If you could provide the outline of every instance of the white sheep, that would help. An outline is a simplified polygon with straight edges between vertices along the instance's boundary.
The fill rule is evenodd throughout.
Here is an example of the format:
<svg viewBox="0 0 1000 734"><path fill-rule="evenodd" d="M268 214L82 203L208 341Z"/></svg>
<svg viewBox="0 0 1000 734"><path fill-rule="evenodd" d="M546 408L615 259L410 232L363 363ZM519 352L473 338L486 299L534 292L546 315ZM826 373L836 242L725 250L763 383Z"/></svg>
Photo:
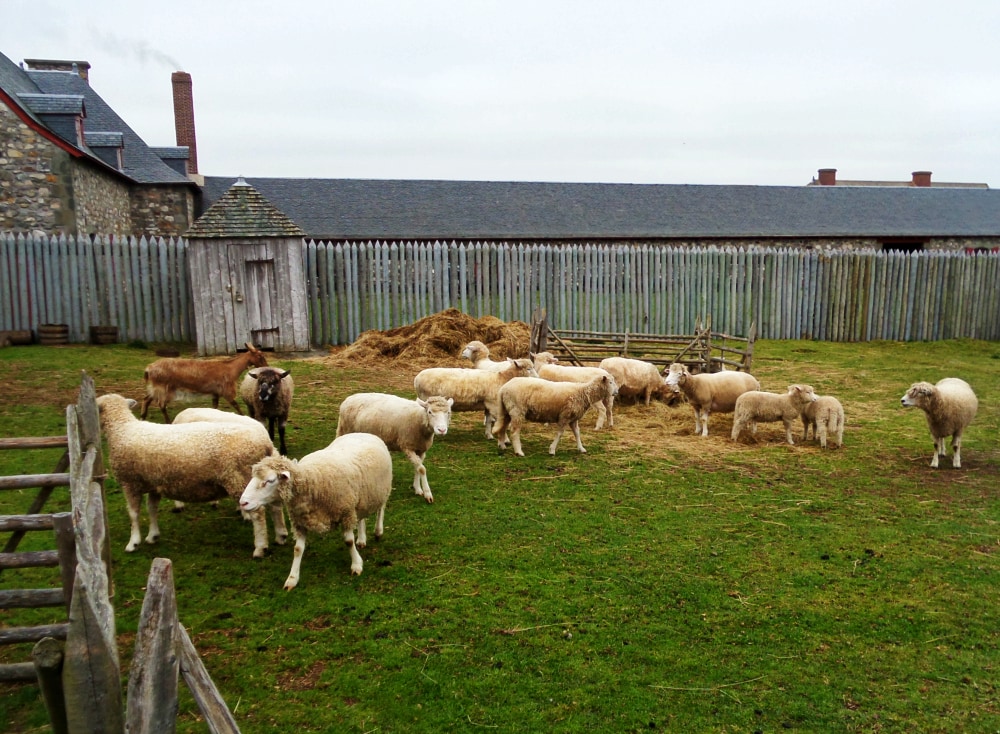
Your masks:
<svg viewBox="0 0 1000 734"><path fill-rule="evenodd" d="M819 440L821 448L827 449L828 435L838 448L842 447L843 434L845 419L844 410L840 402L834 396L817 396L816 400L807 404L803 409L801 416L804 429L803 440L808 440L810 427L813 429L814 438Z"/></svg>
<svg viewBox="0 0 1000 734"><path fill-rule="evenodd" d="M238 499L247 483L253 464L274 453L273 445L262 431L232 422L200 421L178 425L152 423L139 420L131 413L136 401L114 394L97 397L102 430L107 440L110 469L125 495L132 531L125 552L134 552L141 540L139 517L142 496L146 494L150 528L145 542L152 543L159 537L158 506L161 497L189 502L209 502L229 496ZM263 510L249 514L254 530L254 558L262 557L267 547L267 529ZM279 523L275 521L276 543L283 544L287 535L283 520Z"/></svg>
<svg viewBox="0 0 1000 734"><path fill-rule="evenodd" d="M462 357L470 360L475 368L498 372L504 368L507 364L506 360L499 361L495 361L490 358L490 352L488 347L481 341L475 340L468 343L463 350L461 354Z"/></svg>
<svg viewBox="0 0 1000 734"><path fill-rule="evenodd" d="M664 378L655 364L642 360L623 357L610 357L601 361L600 367L608 372L614 377L619 389L618 398L627 398L642 399L645 405L650 405L651 398L661 396L667 386Z"/></svg>
<svg viewBox="0 0 1000 734"><path fill-rule="evenodd" d="M435 395L453 399L452 412L484 411L484 422L486 437L492 439L492 428L500 409L498 393L501 386L511 378L522 376L537 376L530 359L507 359L504 369L498 372L466 368L430 368L420 371L414 379L414 387L418 397L424 400Z"/></svg>
<svg viewBox="0 0 1000 734"><path fill-rule="evenodd" d="M664 380L666 385L683 394L691 405L695 415L695 435L708 436L708 417L712 412L733 413L738 397L748 391L760 389L760 383L749 373L727 370L714 373L692 374L683 363L672 363Z"/></svg>
<svg viewBox="0 0 1000 734"><path fill-rule="evenodd" d="M580 437L579 420L592 405L613 396L617 391L617 386L612 376L605 374L596 376L586 383L572 382L555 382L541 378L524 377L514 378L502 386L499 391L501 406L497 422L493 430L501 450L506 449L508 429L515 455L524 456L520 440L520 431L525 421L557 424L557 433L549 448L549 455L555 455L560 438L567 426L571 428L576 440L578 452L586 453Z"/></svg>
<svg viewBox="0 0 1000 734"><path fill-rule="evenodd" d="M978 409L978 400L970 385L960 378L944 378L933 385L927 382L914 383L900 400L903 407L917 407L924 411L935 447L930 466L934 468L939 467L939 456L946 455L946 439L950 436L952 440L952 468L961 468L961 441L964 430L971 423Z"/></svg>
<svg viewBox="0 0 1000 734"><path fill-rule="evenodd" d="M793 423L801 414L807 404L816 400L816 396L812 387L808 385L796 384L789 386L786 393L780 394L761 391L749 391L742 394L737 398L734 410L733 427L731 437L736 442L743 428L748 427L756 434L758 422L767 422L782 421L785 428L787 443L794 444L792 433Z"/></svg>
<svg viewBox="0 0 1000 734"><path fill-rule="evenodd" d="M588 383L596 377L612 376L608 371L598 367L593 367L569 365L560 365L557 357L549 352L539 352L530 355L533 361L538 377L556 382L565 382ZM595 429L599 430L606 425L610 428L614 426L613 413L614 395L610 395L597 403L598 415Z"/></svg>
<svg viewBox="0 0 1000 734"><path fill-rule="evenodd" d="M452 399L436 396L413 400L382 393L356 393L345 399L340 405L337 432L337 436L353 433L370 433L378 436L385 442L389 449L403 452L414 467L413 487L416 494L424 497L429 504L434 501L423 460L435 437L446 435L450 424Z"/></svg>
<svg viewBox="0 0 1000 734"><path fill-rule="evenodd" d="M354 433L337 437L328 447L307 455L298 461L276 454L253 465L252 475L240 499L240 508L248 512L259 511L264 505L281 502L288 508L295 536L295 542L292 566L284 585L284 590L291 590L297 585L308 532L325 533L335 527L340 529L351 556L351 571L355 576L362 573L363 561L357 549L365 547L367 542L365 519L376 515L375 538L381 538L384 528L384 513L392 488L392 460L385 442L377 436L365 433ZM355 541L355 527L359 533Z"/></svg>
<svg viewBox="0 0 1000 734"><path fill-rule="evenodd" d="M279 449L282 454L287 454L285 439L286 426L294 393L294 382L289 371L274 367L268 366L250 370L244 377L240 385L240 396L246 405L249 416L264 424L266 421L269 437L274 441L276 423L279 435Z"/></svg>

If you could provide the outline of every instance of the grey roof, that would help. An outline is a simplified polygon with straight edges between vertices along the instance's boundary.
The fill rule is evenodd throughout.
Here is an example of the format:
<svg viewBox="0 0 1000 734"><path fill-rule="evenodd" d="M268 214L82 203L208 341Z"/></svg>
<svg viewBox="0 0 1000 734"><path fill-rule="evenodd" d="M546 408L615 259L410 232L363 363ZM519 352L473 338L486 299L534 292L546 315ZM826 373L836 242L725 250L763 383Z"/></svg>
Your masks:
<svg viewBox="0 0 1000 734"><path fill-rule="evenodd" d="M112 147L117 148L123 146L123 134L119 132L85 132L85 140L88 146L93 147Z"/></svg>
<svg viewBox="0 0 1000 734"><path fill-rule="evenodd" d="M863 237L967 237L1000 236L1000 191L990 189L841 187L498 182L480 181L247 178L248 182L315 239L597 239ZM217 200L235 179L231 177L205 177L203 207Z"/></svg>
<svg viewBox="0 0 1000 734"><path fill-rule="evenodd" d="M263 197L260 193L241 179L235 183L197 219L195 223L185 234L188 239L203 238L236 238L257 237L302 238L306 233Z"/></svg>
<svg viewBox="0 0 1000 734"><path fill-rule="evenodd" d="M37 114L66 114L77 115L84 114L84 99L82 95L56 94L40 94L18 93L18 99Z"/></svg>

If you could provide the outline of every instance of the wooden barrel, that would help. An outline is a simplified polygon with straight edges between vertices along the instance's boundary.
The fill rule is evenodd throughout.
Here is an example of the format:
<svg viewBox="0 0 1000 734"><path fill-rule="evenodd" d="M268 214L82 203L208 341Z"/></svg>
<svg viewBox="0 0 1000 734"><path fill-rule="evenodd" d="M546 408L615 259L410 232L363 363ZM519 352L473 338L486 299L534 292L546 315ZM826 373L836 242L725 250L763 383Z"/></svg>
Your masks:
<svg viewBox="0 0 1000 734"><path fill-rule="evenodd" d="M97 325L90 327L90 340L92 344L98 345L113 344L118 342L118 326Z"/></svg>
<svg viewBox="0 0 1000 734"><path fill-rule="evenodd" d="M0 332L0 346L11 345L30 345L33 341L33 336L31 330L6 330Z"/></svg>
<svg viewBox="0 0 1000 734"><path fill-rule="evenodd" d="M67 324L40 324L37 328L38 343L42 345L64 345L69 343L69 328Z"/></svg>

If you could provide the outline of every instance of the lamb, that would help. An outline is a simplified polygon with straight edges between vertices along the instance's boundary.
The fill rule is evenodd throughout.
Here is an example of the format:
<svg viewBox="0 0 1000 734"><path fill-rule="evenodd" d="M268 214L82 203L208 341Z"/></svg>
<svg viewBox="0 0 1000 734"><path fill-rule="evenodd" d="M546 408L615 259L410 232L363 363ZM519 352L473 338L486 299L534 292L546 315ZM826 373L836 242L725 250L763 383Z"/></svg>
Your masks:
<svg viewBox="0 0 1000 734"><path fill-rule="evenodd" d="M771 422L780 420L784 424L787 443L793 444L792 428L794 420L799 417L807 405L817 399L812 387L808 385L796 384L789 386L785 394L770 393L757 390L743 393L736 400L731 438L737 440L744 427L750 427L753 434L757 432L757 422Z"/></svg>
<svg viewBox="0 0 1000 734"><path fill-rule="evenodd" d="M506 366L499 372L466 368L427 368L418 373L413 382L418 398L425 400L434 395L453 399L452 412L485 411L484 422L486 437L492 439L492 428L500 409L498 392L501 386L512 378L522 376L537 376L530 359L506 359Z"/></svg>
<svg viewBox="0 0 1000 734"><path fill-rule="evenodd" d="M695 415L695 435L708 436L708 417L713 412L733 413L738 397L746 392L761 389L758 380L748 373L729 370L713 373L693 375L683 363L672 363L664 380L666 385L683 394L691 405Z"/></svg>
<svg viewBox="0 0 1000 734"><path fill-rule="evenodd" d="M655 364L637 359L621 357L610 357L601 361L600 367L608 372L614 377L619 389L618 398L628 397L637 399L642 398L646 406L650 405L651 399L662 395L667 386L664 378Z"/></svg>
<svg viewBox="0 0 1000 734"><path fill-rule="evenodd" d="M277 423L279 435L279 449L281 454L287 454L285 439L287 421L294 392L294 382L289 371L269 366L251 369L244 377L240 385L240 396L246 405L248 415L264 424L266 419L268 434L273 442L275 437L275 424Z"/></svg>
<svg viewBox="0 0 1000 734"><path fill-rule="evenodd" d="M345 399L340 405L337 436L355 433L370 433L378 436L385 442L389 449L403 452L412 464L415 470L413 484L415 494L423 496L429 504L434 501L423 460L435 437L446 435L449 427L453 399L436 396L429 397L426 401L419 398L412 400L393 395L380 393L356 393Z"/></svg>
<svg viewBox="0 0 1000 734"><path fill-rule="evenodd" d="M158 424L140 421L131 412L137 402L113 393L97 397L101 426L107 440L111 470L125 495L132 531L125 552L134 552L141 540L139 517L141 498L146 494L150 528L145 541L151 544L159 538L158 507L161 497L190 502L208 502L229 496L238 499L247 483L253 464L274 453L274 448L264 432L257 428L226 422L196 422L177 425ZM267 547L267 530L263 510L250 513L254 531L254 558L262 557ZM275 518L275 542L283 544L287 535L283 518L280 522Z"/></svg>
<svg viewBox="0 0 1000 734"><path fill-rule="evenodd" d="M834 396L817 396L816 400L807 404L802 411L801 417L804 429L803 440L808 440L810 426L812 427L814 438L819 440L821 448L827 448L828 435L833 440L838 448L842 447L844 424L844 411L840 402Z"/></svg>
<svg viewBox="0 0 1000 734"><path fill-rule="evenodd" d="M930 466L936 469L939 465L939 456L946 456L945 440L950 436L952 440L952 468L961 468L961 441L964 430L971 422L975 416L978 408L978 400L970 385L960 378L944 378L933 385L928 382L918 382L913 384L900 400L903 407L917 407L924 411L935 447Z"/></svg>
<svg viewBox="0 0 1000 734"><path fill-rule="evenodd" d="M586 453L580 437L579 420L593 404L612 398L617 392L617 386L613 377L605 374L596 376L586 383L570 382L555 382L539 378L524 377L514 378L502 386L499 391L501 408L493 433L497 436L499 449L503 450L507 443L507 432L509 428L515 455L524 456L520 440L520 432L524 421L558 423L557 433L549 448L549 455L555 455L560 438L567 426L571 428L576 439L578 452Z"/></svg>
<svg viewBox="0 0 1000 734"><path fill-rule="evenodd" d="M481 341L471 341L466 345L461 354L462 357L470 360L476 369L480 369L498 372L502 370L507 364L506 360L500 361L495 361L490 358L490 352L488 347Z"/></svg>
<svg viewBox="0 0 1000 734"><path fill-rule="evenodd" d="M569 366L560 365L558 358L548 352L540 352L531 354L538 377L557 382L568 382L587 383L596 377L611 376L609 372L599 367ZM599 431L606 424L609 428L613 426L613 395L610 395L598 403L599 414L595 427Z"/></svg>
<svg viewBox="0 0 1000 734"><path fill-rule="evenodd" d="M284 585L285 590L294 589L299 580L301 563L305 548L307 532L326 533L333 527L340 527L351 556L351 571L354 576L362 573L363 560L357 550L367 544L365 519L372 515L376 516L375 538L381 538L384 528L384 513L392 488L392 460L385 442L377 436L365 433L354 433L337 437L330 445L297 461L278 455L265 458L253 466L252 475L240 499L240 508L248 512L259 511L262 506L280 501L284 503L291 517L295 539L292 567ZM355 526L358 530L357 541L354 534Z"/></svg>
<svg viewBox="0 0 1000 734"><path fill-rule="evenodd" d="M260 367L267 366L267 361L263 353L246 342L247 351L227 359L213 360L174 358L162 358L147 366L144 375L146 394L142 401L141 418L145 421L150 405L154 403L161 409L165 424L170 422L167 407L178 391L212 395L212 408L218 408L220 398L225 398L238 414L243 414L236 400L236 380L249 366Z"/></svg>

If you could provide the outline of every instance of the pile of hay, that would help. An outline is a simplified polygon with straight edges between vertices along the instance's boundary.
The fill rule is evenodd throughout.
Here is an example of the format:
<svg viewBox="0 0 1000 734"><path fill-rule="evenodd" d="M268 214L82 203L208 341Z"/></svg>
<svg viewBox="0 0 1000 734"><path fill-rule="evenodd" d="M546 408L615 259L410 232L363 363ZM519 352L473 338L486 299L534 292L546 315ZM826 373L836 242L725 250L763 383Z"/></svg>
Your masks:
<svg viewBox="0 0 1000 734"><path fill-rule="evenodd" d="M469 341L479 340L488 346L492 360L510 357L527 357L529 349L530 328L526 323L518 321L506 322L490 315L476 319L452 308L429 316L408 325L384 331L365 331L349 346L334 351L326 361L334 367L378 366L397 360L416 368L435 366L472 366L469 362L461 357L461 351Z"/></svg>

